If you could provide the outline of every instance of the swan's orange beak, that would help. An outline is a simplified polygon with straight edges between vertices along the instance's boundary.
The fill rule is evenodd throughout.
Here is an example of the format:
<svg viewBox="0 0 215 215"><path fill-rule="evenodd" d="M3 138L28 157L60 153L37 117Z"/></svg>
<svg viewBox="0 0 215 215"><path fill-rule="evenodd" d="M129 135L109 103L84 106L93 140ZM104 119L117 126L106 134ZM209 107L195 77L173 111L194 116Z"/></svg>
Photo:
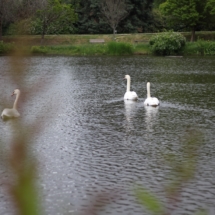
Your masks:
<svg viewBox="0 0 215 215"><path fill-rule="evenodd" d="M14 94L14 92L13 92L11 96L15 95Z"/></svg>

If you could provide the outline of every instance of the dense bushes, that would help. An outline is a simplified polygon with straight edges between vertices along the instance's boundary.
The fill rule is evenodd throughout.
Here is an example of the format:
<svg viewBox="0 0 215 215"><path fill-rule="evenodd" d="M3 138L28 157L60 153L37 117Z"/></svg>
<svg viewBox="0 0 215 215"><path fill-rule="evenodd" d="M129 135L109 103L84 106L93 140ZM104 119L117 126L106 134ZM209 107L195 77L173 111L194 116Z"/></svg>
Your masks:
<svg viewBox="0 0 215 215"><path fill-rule="evenodd" d="M132 54L133 52L133 48L131 44L119 42L109 42L107 45L107 53L110 55L119 55Z"/></svg>
<svg viewBox="0 0 215 215"><path fill-rule="evenodd" d="M141 34L137 36L136 34L132 34L128 35L123 35L123 37L116 38L121 42L108 42L112 39L112 35L104 35L106 36L99 35L89 36L82 35L46 36L45 45L40 46L40 36L8 37L3 37L3 41L0 41L0 55L6 54L7 55L14 51L22 49L23 53L28 55L30 54L43 55L47 54L60 55L131 55L135 54L144 55L151 55L152 53L159 54L171 54L190 55L194 55L215 56L215 41L201 40L200 39L195 42L187 42L184 47L180 44L183 49L175 50L179 47L174 40L173 43L169 38L166 40L162 40L151 34L146 34L147 36ZM103 44L93 44L89 43L89 38L104 38L106 42ZM158 49L157 52L152 49L152 46L156 48L161 46L165 50ZM185 44L184 38L182 37L183 44ZM170 50L166 49L170 47ZM158 34L162 35L163 33ZM147 42L150 41L150 44ZM139 41L138 43L135 41ZM156 38L157 40L153 39Z"/></svg>
<svg viewBox="0 0 215 215"><path fill-rule="evenodd" d="M198 40L196 43L197 47L197 54L204 55L215 55L215 43L211 41Z"/></svg>
<svg viewBox="0 0 215 215"><path fill-rule="evenodd" d="M13 44L9 43L5 43L2 41L0 41L0 54L6 54L12 51L14 48Z"/></svg>
<svg viewBox="0 0 215 215"><path fill-rule="evenodd" d="M182 34L174 32L166 32L158 34L157 34L150 39L149 44L151 45L152 51L154 54L161 55L167 55L176 54L180 52L185 45L186 41L185 37Z"/></svg>
<svg viewBox="0 0 215 215"><path fill-rule="evenodd" d="M63 54L70 55L129 55L133 54L134 50L133 46L132 45L128 43L116 42L110 42L106 44L91 44L71 45L50 46L32 46L30 52L33 54L52 54L59 55Z"/></svg>
<svg viewBox="0 0 215 215"><path fill-rule="evenodd" d="M44 46L32 46L30 52L34 54L46 54L48 51L48 49Z"/></svg>
<svg viewBox="0 0 215 215"><path fill-rule="evenodd" d="M186 45L183 50L183 55L195 55L210 56L214 56L215 54L215 43L214 41L210 41L198 40L195 42L190 42L186 43Z"/></svg>

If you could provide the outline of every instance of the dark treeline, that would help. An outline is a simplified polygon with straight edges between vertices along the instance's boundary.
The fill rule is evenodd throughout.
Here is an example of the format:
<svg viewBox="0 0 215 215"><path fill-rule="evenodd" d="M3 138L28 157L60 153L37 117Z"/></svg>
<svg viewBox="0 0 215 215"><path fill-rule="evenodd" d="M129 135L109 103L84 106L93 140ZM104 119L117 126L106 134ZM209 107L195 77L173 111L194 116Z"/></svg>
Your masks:
<svg viewBox="0 0 215 215"><path fill-rule="evenodd" d="M176 0L96 0L19 0L0 0L0 40L2 35L24 34L41 35L43 39L45 34L106 34L115 32L120 33L135 33L158 32L169 30L180 31L215 30L215 0L209 0L202 1L196 0L192 0L188 2L185 0L180 1ZM126 6L122 9L126 11L126 15L120 19L115 23L111 25L110 22L117 18L116 14L110 14L113 19L108 21L104 13L104 8L101 6L104 1L109 4L111 2L123 2Z"/></svg>
<svg viewBox="0 0 215 215"><path fill-rule="evenodd" d="M156 28L156 26L160 26L156 23L157 21L153 13L153 0L125 0L126 6L127 4L126 10L128 11L128 15L118 24L117 31L119 33L132 33L152 32L156 30L161 30ZM77 33L93 34L104 33L112 33L112 29L108 24L101 10L100 4L101 0L80 0L80 6L77 11L78 15L78 21L75 25ZM159 20L160 24L163 20ZM160 27L163 28L162 24Z"/></svg>
<svg viewBox="0 0 215 215"><path fill-rule="evenodd" d="M97 34L112 33L112 30L107 21L101 9L101 0L59 0L59 2L64 4L71 5L77 15L77 18L72 24L68 22L67 25L70 25L70 29L65 27L62 30L62 24L60 28L54 28L51 23L47 33L51 34L55 33L64 34L70 33L85 34ZM154 1L156 4L160 3L160 0L120 0L125 2L126 6L125 10L129 13L118 25L116 30L120 33L127 33L148 32L161 31L164 26L163 21L161 16L156 16L156 13L153 12L153 5ZM19 24L17 23L22 21L21 27L25 19L24 26L29 29L20 29L25 34L41 34L41 29L38 27L39 23L38 17L34 17L34 20L31 20L31 26L29 26L29 18L34 16L37 11L44 8L44 5L46 1L52 2L52 4L56 4L56 1L52 0L22 0L20 4L16 4L12 2L16 0L9 0L11 4L6 4L7 0L0 0L0 4L6 5L0 9L0 14L4 13L2 17L0 15L0 22L2 20L3 34L13 34L14 28L14 24ZM5 11L13 11L13 18L11 13Z"/></svg>

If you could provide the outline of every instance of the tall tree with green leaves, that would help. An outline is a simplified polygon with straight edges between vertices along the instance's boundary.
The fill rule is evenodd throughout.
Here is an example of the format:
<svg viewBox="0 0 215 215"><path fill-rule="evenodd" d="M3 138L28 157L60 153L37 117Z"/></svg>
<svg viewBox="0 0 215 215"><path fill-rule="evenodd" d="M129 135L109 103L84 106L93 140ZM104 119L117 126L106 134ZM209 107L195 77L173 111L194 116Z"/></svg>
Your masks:
<svg viewBox="0 0 215 215"><path fill-rule="evenodd" d="M58 30L66 25L73 25L73 24L77 19L77 17L72 5L68 4L61 3L61 1L59 0L46 0L48 1L44 1L44 5L41 9L37 11L36 17L40 25L41 41L43 44L44 36L49 32L49 28L58 28Z"/></svg>
<svg viewBox="0 0 215 215"><path fill-rule="evenodd" d="M196 29L200 26L207 22L206 18L206 14L207 15L205 10L207 3L208 0L203 0L205 1L199 0L188 0L190 1L184 0L166 0L166 2L162 3L159 7L162 13L167 16L168 21L171 26L175 26L178 25L182 30L182 28L191 30L191 41L194 41L195 33Z"/></svg>
<svg viewBox="0 0 215 215"><path fill-rule="evenodd" d="M206 10L208 10L209 11L211 15L215 15L215 0L208 0L206 6Z"/></svg>
<svg viewBox="0 0 215 215"><path fill-rule="evenodd" d="M164 3L166 0L153 0L153 8L158 8L160 4Z"/></svg>

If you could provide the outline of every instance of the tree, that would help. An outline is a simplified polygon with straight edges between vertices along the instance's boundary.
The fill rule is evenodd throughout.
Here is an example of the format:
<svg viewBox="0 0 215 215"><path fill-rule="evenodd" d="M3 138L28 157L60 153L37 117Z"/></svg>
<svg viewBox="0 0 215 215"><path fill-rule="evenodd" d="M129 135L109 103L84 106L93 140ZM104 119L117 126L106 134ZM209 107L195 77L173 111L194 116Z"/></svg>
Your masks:
<svg viewBox="0 0 215 215"><path fill-rule="evenodd" d="M18 20L22 20L27 19L33 16L40 7L41 9L42 3L44 1L38 0L19 0L21 1L16 1L16 5L15 3L14 6L16 10L16 21Z"/></svg>
<svg viewBox="0 0 215 215"><path fill-rule="evenodd" d="M64 4L59 1L61 0L46 0L48 1L43 1L43 5L42 9L38 10L36 14L36 18L37 18L40 25L41 41L42 44L44 40L44 36L48 33L50 27L58 28L58 30L66 25L71 25L76 21L77 17L71 4Z"/></svg>
<svg viewBox="0 0 215 215"><path fill-rule="evenodd" d="M211 15L215 15L215 0L208 0L207 4L206 5L206 10L210 10L209 11Z"/></svg>
<svg viewBox="0 0 215 215"><path fill-rule="evenodd" d="M80 0L79 5L79 6L76 10L76 11L78 15L78 21L74 24L77 30L77 33L84 34L91 34L106 33L110 33L113 31L112 30L104 18L104 17L101 12L100 4L100 0Z"/></svg>
<svg viewBox="0 0 215 215"><path fill-rule="evenodd" d="M127 0L126 2L128 6L129 14L120 24L118 28L121 31L129 33L133 33L152 32L153 27L155 20L154 22L154 18L152 12L153 1L149 0Z"/></svg>
<svg viewBox="0 0 215 215"><path fill-rule="evenodd" d="M190 1L184 0L179 0L181 1L175 0L167 0L167 1L161 4L159 8L164 15L168 16L168 18L170 25L174 26L175 25L179 25L181 29L182 28L187 28L191 30L191 41L194 41L195 32L198 27L204 23L208 21L204 18L206 17L205 10L206 5L208 0L203 0L205 1L199 0L188 0Z"/></svg>
<svg viewBox="0 0 215 215"><path fill-rule="evenodd" d="M148 32L152 32L154 28L153 26L156 22L153 17L152 11L153 1L151 0L124 0L126 7L126 11L129 11L129 13L124 19L120 21L117 27L117 32L122 33ZM101 5L102 0L80 0L80 6L77 11L78 15L78 21L75 25L77 29L77 33L91 34L112 33L113 30L108 23L106 18L102 12Z"/></svg>
<svg viewBox="0 0 215 215"><path fill-rule="evenodd" d="M14 4L13 0L0 0L0 40L2 40L3 29L3 25L7 22L11 21L12 20L14 16L14 15L13 11L14 12L13 8Z"/></svg>
<svg viewBox="0 0 215 215"><path fill-rule="evenodd" d="M126 9L126 5L125 0L102 0L101 4L101 8L102 12L106 18L106 19L108 23L112 29L113 31L113 35L115 39L115 37L116 29L120 21L125 18L128 14L128 12Z"/></svg>
<svg viewBox="0 0 215 215"><path fill-rule="evenodd" d="M160 4L164 3L166 0L154 0L153 2L153 6L154 8L158 8Z"/></svg>
<svg viewBox="0 0 215 215"><path fill-rule="evenodd" d="M42 7L43 0L20 0L18 1L14 0L10 0L11 2L13 1L13 5L9 7L10 11L14 12L13 13L13 16L11 16L6 29L7 29L7 33L12 34L30 34L32 29L31 26L32 17L35 15L36 11Z"/></svg>

